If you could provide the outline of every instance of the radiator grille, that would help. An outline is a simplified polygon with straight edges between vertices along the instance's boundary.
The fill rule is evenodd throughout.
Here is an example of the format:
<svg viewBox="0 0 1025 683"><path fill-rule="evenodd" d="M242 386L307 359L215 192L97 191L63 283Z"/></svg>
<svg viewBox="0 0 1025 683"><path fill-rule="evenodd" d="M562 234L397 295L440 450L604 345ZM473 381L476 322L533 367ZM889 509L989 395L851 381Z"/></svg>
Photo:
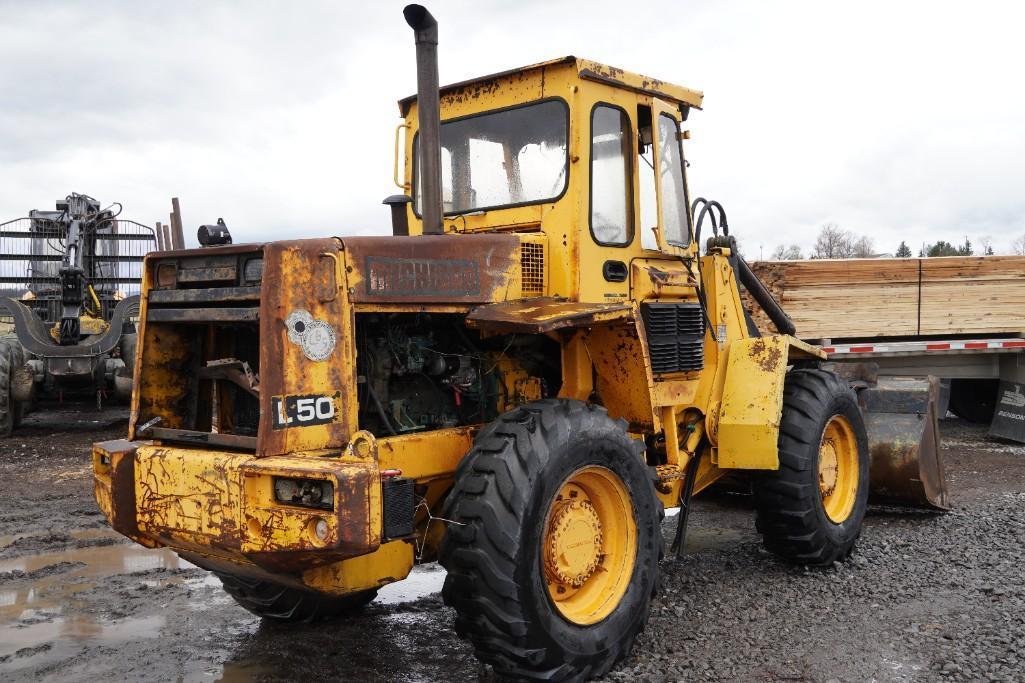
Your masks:
<svg viewBox="0 0 1025 683"><path fill-rule="evenodd" d="M521 292L523 296L542 296L545 291L544 270L544 251L543 244L535 242L522 242L520 246L521 280Z"/></svg>
<svg viewBox="0 0 1025 683"><path fill-rule="evenodd" d="M653 374L662 374L675 372L699 370L703 368L704 342L704 319L699 305L695 303L682 303L678 304L642 304L642 313L651 359Z"/></svg>

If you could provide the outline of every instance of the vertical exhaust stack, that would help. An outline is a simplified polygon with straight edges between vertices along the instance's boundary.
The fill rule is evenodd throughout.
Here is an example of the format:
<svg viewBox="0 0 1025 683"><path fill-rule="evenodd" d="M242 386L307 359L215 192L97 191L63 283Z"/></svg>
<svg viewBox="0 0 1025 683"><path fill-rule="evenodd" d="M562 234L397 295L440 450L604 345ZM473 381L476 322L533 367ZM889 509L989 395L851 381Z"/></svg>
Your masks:
<svg viewBox="0 0 1025 683"><path fill-rule="evenodd" d="M427 9L421 5L409 4L402 11L409 26L414 30L416 50L417 72L417 98L419 133L419 152L421 195L421 210L424 234L443 234L443 209L441 163L439 83L437 51L438 37L437 22Z"/></svg>

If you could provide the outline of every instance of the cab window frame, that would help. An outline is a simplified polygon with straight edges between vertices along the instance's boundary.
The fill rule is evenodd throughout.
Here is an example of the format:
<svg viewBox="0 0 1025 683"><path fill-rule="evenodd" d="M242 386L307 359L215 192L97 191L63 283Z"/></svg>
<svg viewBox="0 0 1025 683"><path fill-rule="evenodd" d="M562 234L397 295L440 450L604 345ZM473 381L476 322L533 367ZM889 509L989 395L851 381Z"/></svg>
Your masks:
<svg viewBox="0 0 1025 683"><path fill-rule="evenodd" d="M441 120L441 125L470 119L551 102L558 102L562 107L565 119L566 145L565 163L563 168L564 178L562 189L556 196L513 203L479 207L464 211L453 211L443 212L443 218L452 217L475 212L490 212L559 202L566 194L570 188L572 168L572 122L569 102L561 96L549 96L530 101ZM415 218L423 219L417 200L417 184L419 180L419 161L418 156L420 133L418 128L411 138L411 167L410 205ZM444 188L444 178L442 182Z"/></svg>
<svg viewBox="0 0 1025 683"><path fill-rule="evenodd" d="M634 125L629 113L624 107L605 101L598 101L592 107L589 114L588 171L588 229L594 243L602 247L625 248L633 245L636 234L634 171L635 165L632 157L636 154L636 144L633 134ZM627 225L627 234L623 242L603 242L595 235L593 223L594 209L594 120L598 108L606 108L618 111L626 122L627 128L623 133L630 144L630 154L624 155L624 168L626 177L625 198Z"/></svg>
<svg viewBox="0 0 1025 683"><path fill-rule="evenodd" d="M686 233L687 241L683 242L669 239L668 235L662 235L666 245L672 247L683 249L688 249L695 241L693 218L691 214L689 187L687 180L687 161L683 151L682 142L680 138L681 130L681 121L663 110L657 117L659 124L663 117L673 123L675 141L680 161L680 178L683 188L683 213L685 217L687 229ZM660 227L664 220L663 213L665 208L660 206L659 219ZM661 129L658 135L661 139Z"/></svg>

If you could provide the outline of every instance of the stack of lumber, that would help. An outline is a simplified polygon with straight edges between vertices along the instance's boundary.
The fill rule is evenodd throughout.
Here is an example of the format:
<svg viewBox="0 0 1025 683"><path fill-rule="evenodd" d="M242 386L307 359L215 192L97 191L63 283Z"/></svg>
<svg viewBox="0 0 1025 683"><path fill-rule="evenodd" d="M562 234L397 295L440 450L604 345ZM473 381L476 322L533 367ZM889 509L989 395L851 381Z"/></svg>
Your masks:
<svg viewBox="0 0 1025 683"><path fill-rule="evenodd" d="M983 257L947 257L908 259L868 259L753 262L751 267L795 322L798 337L809 339L840 339L1017 333L1025 330L1025 256L987 256ZM775 332L774 328L755 303L747 297L746 303L760 329Z"/></svg>

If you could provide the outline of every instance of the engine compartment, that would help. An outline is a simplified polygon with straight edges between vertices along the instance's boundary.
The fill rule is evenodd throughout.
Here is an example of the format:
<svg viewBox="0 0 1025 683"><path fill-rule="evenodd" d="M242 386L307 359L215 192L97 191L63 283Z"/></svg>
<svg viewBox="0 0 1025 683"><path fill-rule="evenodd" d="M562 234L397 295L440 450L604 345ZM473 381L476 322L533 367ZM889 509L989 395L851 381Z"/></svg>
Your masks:
<svg viewBox="0 0 1025 683"><path fill-rule="evenodd" d="M380 437L488 422L518 404L557 394L561 380L559 348L555 342L545 338L510 335L485 337L466 327L463 315L439 313L376 313L356 315L357 375L360 426Z"/></svg>

